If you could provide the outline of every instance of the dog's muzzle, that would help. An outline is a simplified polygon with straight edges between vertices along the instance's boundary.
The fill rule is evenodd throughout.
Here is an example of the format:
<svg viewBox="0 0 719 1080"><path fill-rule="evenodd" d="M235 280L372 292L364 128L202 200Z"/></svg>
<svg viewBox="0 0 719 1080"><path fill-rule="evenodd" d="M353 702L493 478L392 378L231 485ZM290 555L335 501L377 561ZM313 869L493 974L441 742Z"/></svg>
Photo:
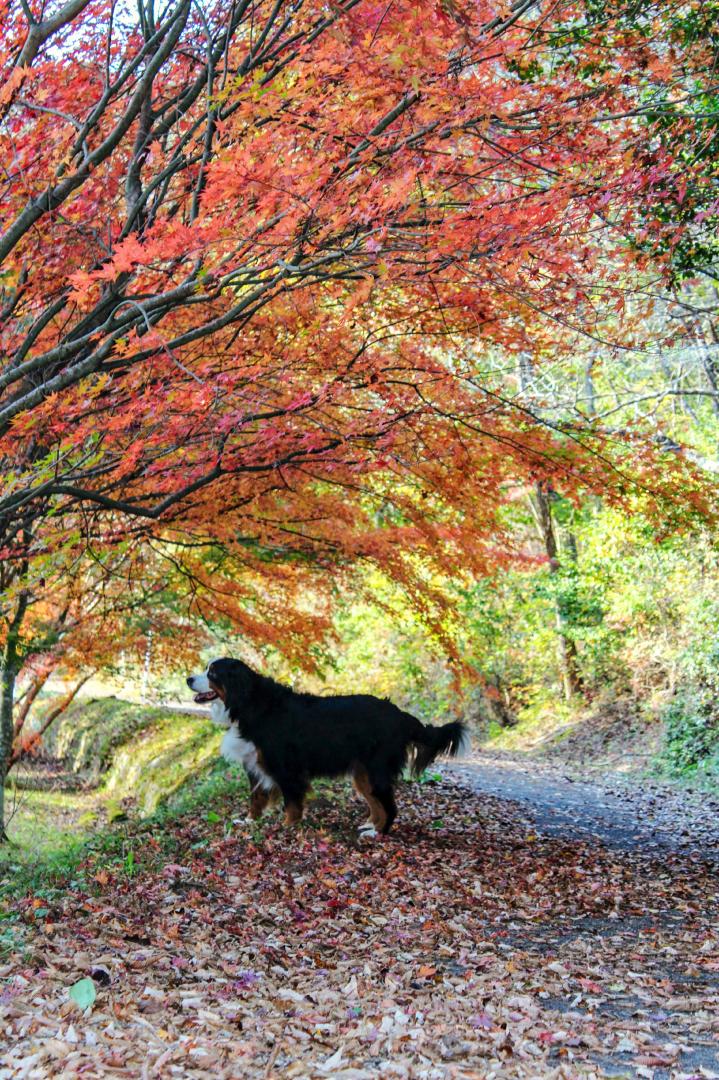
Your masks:
<svg viewBox="0 0 719 1080"><path fill-rule="evenodd" d="M216 691L212 688L206 675L196 675L187 677L187 683L189 687L194 693L194 702L198 704L209 703L213 701L219 697Z"/></svg>

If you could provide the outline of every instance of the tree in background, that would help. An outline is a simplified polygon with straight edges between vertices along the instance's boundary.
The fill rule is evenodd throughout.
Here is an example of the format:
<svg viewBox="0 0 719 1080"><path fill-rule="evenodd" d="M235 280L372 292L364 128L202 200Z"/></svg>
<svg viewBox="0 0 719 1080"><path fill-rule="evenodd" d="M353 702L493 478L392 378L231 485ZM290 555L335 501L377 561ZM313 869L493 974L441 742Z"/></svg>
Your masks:
<svg viewBox="0 0 719 1080"><path fill-rule="evenodd" d="M600 487L622 499L636 481L660 495L672 480L657 474L654 459L618 462L604 432L555 422L507 397L486 364L488 354L569 355L584 338L623 349L642 339L642 291L648 275L671 274L671 256L695 219L663 220L659 208L681 197L687 171L702 186L707 164L679 161L665 141L647 142L647 125L661 101L689 111L713 62L711 38L686 38L678 16L703 5L592 4L396 3L385 6L350 0L333 8L285 2L139 4L135 9L82 0L40 8L5 0L0 45L3 149L0 338L5 359L0 377L0 556L3 561L3 730L7 733L27 609L47 587L46 561L160 545L199 604L224 566L234 589L222 617L244 619L248 634L273 641L302 663L329 623L306 599L311 582L329 596L332 577L363 561L379 566L407 591L415 608L446 642L432 573L477 575L513 552L500 512L508 491L522 483L547 484L563 492ZM277 624L260 618L265 584ZM628 293L640 282L631 317L625 317Z"/></svg>

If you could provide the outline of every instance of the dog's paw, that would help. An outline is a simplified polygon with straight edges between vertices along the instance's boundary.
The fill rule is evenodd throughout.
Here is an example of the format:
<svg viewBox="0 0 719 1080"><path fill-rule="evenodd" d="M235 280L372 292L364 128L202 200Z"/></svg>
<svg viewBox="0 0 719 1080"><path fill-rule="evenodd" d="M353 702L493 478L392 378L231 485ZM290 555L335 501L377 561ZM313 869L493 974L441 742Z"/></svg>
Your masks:
<svg viewBox="0 0 719 1080"><path fill-rule="evenodd" d="M250 815L246 815L230 819L233 825L249 825L253 823L253 819Z"/></svg>
<svg viewBox="0 0 719 1080"><path fill-rule="evenodd" d="M358 836L360 839L369 838L373 838L379 835L374 825L370 822L361 825L358 829Z"/></svg>

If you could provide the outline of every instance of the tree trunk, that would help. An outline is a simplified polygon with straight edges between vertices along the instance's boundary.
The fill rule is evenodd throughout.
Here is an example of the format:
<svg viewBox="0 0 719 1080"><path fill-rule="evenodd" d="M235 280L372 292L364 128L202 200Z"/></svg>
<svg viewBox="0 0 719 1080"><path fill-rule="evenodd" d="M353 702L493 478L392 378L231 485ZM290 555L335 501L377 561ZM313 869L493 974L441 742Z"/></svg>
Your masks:
<svg viewBox="0 0 719 1080"><path fill-rule="evenodd" d="M719 372L717 363L712 347L702 343L701 347L703 367L712 395L712 407L715 415L719 415ZM713 320L709 318L709 329L714 347L719 346L719 335Z"/></svg>
<svg viewBox="0 0 719 1080"><path fill-rule="evenodd" d="M14 717L14 734L16 739L22 730L29 714L30 710L38 695L48 680L52 672L52 668L47 668L39 673L30 684L24 696L21 706Z"/></svg>
<svg viewBox="0 0 719 1080"><path fill-rule="evenodd" d="M564 696L568 701L575 695L582 692L583 683L576 642L566 632L565 620L558 605L555 614L555 621L558 637L559 660ZM534 503L536 520L549 563L550 573L555 576L559 570L558 545L552 516L550 491L543 483L536 484Z"/></svg>
<svg viewBox="0 0 719 1080"><path fill-rule="evenodd" d="M576 643L566 632L565 621L558 605L555 616L559 647L559 662L565 699L569 700L575 694L581 692L583 684ZM558 547L551 509L551 490L547 484L540 482L535 485L535 499L530 502L549 563L550 573L555 576L559 570ZM526 354L519 354L517 376L521 393L531 402L534 379L534 365L531 357ZM589 416L595 415L595 394L592 376L592 361L585 367L585 388Z"/></svg>
<svg viewBox="0 0 719 1080"><path fill-rule="evenodd" d="M20 642L20 634L28 603L27 591L23 589L19 594L16 608L8 627L7 636L0 663L0 842L8 840L5 825L5 784L11 763L14 737L13 710L16 678L22 665Z"/></svg>
<svg viewBox="0 0 719 1080"><path fill-rule="evenodd" d="M5 828L5 784L12 750L13 730L13 706L16 672L13 667L4 665L0 671L0 842L8 840Z"/></svg>
<svg viewBox="0 0 719 1080"><path fill-rule="evenodd" d="M592 357L586 365L584 372L584 384L585 406L587 416L593 419L596 415L596 399L595 386L593 376L593 370L596 358Z"/></svg>

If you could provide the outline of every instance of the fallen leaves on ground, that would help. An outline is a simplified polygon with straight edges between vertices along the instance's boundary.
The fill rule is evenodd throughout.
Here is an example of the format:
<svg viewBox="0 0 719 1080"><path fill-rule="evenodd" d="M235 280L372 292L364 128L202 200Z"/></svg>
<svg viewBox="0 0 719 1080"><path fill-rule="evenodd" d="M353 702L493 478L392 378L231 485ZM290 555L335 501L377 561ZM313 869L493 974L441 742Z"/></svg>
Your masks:
<svg viewBox="0 0 719 1080"><path fill-rule="evenodd" d="M650 1078L719 1077L719 932L716 921L717 881L708 866L676 856L660 861L557 838L543 838L528 830L514 806L443 782L401 788L399 825L390 837L357 841L354 830L362 812L338 786L310 803L307 823L289 832L273 818L260 829L240 823L228 833L228 806L174 822L175 861L157 865L152 836L124 867L89 867L93 889L69 891L50 911L30 896L22 904L32 931L24 954L0 966L0 1028L4 1033L0 1077L306 1077L369 1080L374 1077L443 1078L636 1076ZM78 1004L77 984L91 978L97 997L83 1012Z"/></svg>

